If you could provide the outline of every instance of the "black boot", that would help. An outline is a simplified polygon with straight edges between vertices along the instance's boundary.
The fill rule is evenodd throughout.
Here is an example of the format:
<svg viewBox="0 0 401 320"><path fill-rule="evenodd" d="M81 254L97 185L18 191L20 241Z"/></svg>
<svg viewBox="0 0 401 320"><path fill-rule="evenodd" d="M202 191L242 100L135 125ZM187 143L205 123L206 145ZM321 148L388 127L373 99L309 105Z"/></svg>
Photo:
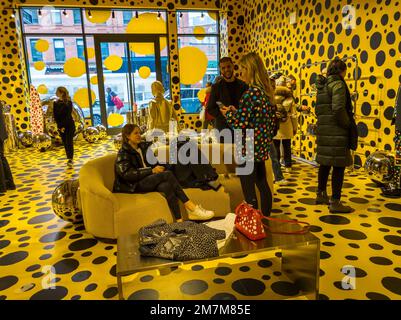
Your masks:
<svg viewBox="0 0 401 320"><path fill-rule="evenodd" d="M315 199L315 204L320 205L318 204L323 204L330 205L329 198L326 191L318 191L317 194L316 201Z"/></svg>
<svg viewBox="0 0 401 320"><path fill-rule="evenodd" d="M329 209L330 213L350 213L354 211L354 209L348 206L344 206L341 201L336 199L332 199L330 202L330 204Z"/></svg>

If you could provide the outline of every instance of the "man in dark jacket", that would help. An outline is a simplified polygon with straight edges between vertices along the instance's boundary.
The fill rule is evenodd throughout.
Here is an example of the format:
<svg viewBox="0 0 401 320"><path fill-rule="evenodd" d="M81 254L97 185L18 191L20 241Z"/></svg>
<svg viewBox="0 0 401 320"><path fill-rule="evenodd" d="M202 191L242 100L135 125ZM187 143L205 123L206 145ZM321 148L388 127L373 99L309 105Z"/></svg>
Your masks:
<svg viewBox="0 0 401 320"><path fill-rule="evenodd" d="M347 86L344 80L347 68L345 63L341 60L337 58L330 63L328 70L328 77L318 76L316 84L317 92L316 108L315 112L317 116L317 152L316 161L320 164L319 171L319 181L316 204L330 204L330 213L348 213L354 211L350 207L342 205L341 200L341 191L344 178L345 167L352 165L351 149L356 149L355 134L354 130L355 122L353 118L351 97ZM332 183L332 198L330 202L326 192L327 183L331 168L333 166Z"/></svg>
<svg viewBox="0 0 401 320"><path fill-rule="evenodd" d="M0 103L0 193L4 193L8 190L15 190L16 188L8 162L4 154L4 143L8 136L6 129L6 126L4 118L3 109L2 105Z"/></svg>
<svg viewBox="0 0 401 320"><path fill-rule="evenodd" d="M215 128L220 131L224 129L229 129L231 133L231 141L225 141L221 136L221 142L233 143L233 130L227 125L226 119L220 111L219 103L225 106L229 106L231 105L237 108L240 100L243 94L247 89L247 84L234 76L234 65L230 57L225 57L219 60L221 76L212 86L210 97L207 106L207 112L215 118Z"/></svg>

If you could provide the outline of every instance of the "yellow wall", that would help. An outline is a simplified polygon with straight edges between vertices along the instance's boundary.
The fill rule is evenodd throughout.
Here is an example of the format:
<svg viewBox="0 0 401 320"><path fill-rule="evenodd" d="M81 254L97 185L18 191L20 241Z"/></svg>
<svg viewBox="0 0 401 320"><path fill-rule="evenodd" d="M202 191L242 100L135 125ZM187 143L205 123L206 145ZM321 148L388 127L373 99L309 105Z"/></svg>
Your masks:
<svg viewBox="0 0 401 320"><path fill-rule="evenodd" d="M355 162L360 165L369 153L378 149L394 150L394 127L390 125L396 93L401 80L401 21L400 14L401 2L394 0L381 1L363 0L355 0L351 3L356 9L356 29L347 31L340 27L343 18L341 10L349 1L343 0L338 1L296 0L279 1L261 0L233 1L234 11L231 20L243 23L239 30L245 27L245 37L241 42L235 41L239 27L232 24L228 29L228 33L234 40L229 43L229 53L234 57L241 51L258 51L269 69L282 69L299 77L300 66L306 63L330 59L337 55L341 57L355 55L359 58L360 80L358 85L359 97L356 112L360 130L364 137L360 138L360 146L357 152ZM313 161L315 137L298 135L294 143L293 152ZM310 79L313 73L320 72L320 68L314 67L303 71L304 86L303 93L310 87ZM297 11L297 25L290 25L288 14L293 11ZM302 127L304 133L307 123L315 121L315 116L309 116ZM303 98L303 103L311 106L315 98ZM348 71L350 78L354 68L353 63ZM354 90L353 82L349 82L352 91Z"/></svg>
<svg viewBox="0 0 401 320"><path fill-rule="evenodd" d="M17 130L25 130L29 128L29 92L27 84L26 68L24 62L21 37L18 36L18 20L11 18L11 12L10 8L13 6L36 6L38 5L88 7L95 8L116 7L123 8L125 7L143 9L153 9L168 10L168 28L169 32L168 39L170 48L170 73L171 77L170 81L172 89L172 97L179 96L179 68L177 59L173 58L178 55L176 27L176 10L181 9L203 9L214 10L218 9L220 5L219 1L211 0L194 0L190 1L184 0L177 1L171 0L162 0L158 1L150 0L132 1L92 0L88 1L80 0L59 0L51 1L45 0L23 1L10 1L0 3L0 9L2 13L2 18L0 21L0 46L1 50L0 61L1 84L0 99L5 101L12 106L12 112L15 116L16 120ZM188 127L197 129L201 129L201 124L197 115L186 114L182 114L180 119L184 120ZM180 108L179 103L175 108Z"/></svg>

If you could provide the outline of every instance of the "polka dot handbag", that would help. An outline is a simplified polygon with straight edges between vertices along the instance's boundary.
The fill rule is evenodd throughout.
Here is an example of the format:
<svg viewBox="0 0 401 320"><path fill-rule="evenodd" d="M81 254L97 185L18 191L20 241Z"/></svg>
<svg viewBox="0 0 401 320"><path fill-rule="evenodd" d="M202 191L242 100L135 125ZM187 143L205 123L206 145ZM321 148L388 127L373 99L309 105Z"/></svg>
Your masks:
<svg viewBox="0 0 401 320"><path fill-rule="evenodd" d="M265 229L269 229L269 233L290 234L304 234L309 232L310 224L306 222L268 217L264 216L259 210L253 208L252 206L245 202L240 203L235 210L236 215L235 224L236 229L243 234L250 240L260 240L266 238L266 233ZM269 226L263 223L262 219L284 223L303 225L301 229L293 231L272 231Z"/></svg>

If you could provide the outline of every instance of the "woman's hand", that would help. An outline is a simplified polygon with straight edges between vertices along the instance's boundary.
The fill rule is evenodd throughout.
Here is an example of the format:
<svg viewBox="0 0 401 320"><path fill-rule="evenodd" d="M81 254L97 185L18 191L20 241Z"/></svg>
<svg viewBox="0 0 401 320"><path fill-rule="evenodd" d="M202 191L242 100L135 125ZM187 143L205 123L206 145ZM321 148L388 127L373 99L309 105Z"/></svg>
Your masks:
<svg viewBox="0 0 401 320"><path fill-rule="evenodd" d="M226 117L226 114L229 110L230 112L230 107L225 106L221 108L220 109L220 110L223 116Z"/></svg>
<svg viewBox="0 0 401 320"><path fill-rule="evenodd" d="M238 110L232 105L229 106L230 110L230 111L235 112Z"/></svg>
<svg viewBox="0 0 401 320"><path fill-rule="evenodd" d="M165 168L162 166L157 166L152 169L152 173L157 173L155 174L160 173L161 173L165 171Z"/></svg>

